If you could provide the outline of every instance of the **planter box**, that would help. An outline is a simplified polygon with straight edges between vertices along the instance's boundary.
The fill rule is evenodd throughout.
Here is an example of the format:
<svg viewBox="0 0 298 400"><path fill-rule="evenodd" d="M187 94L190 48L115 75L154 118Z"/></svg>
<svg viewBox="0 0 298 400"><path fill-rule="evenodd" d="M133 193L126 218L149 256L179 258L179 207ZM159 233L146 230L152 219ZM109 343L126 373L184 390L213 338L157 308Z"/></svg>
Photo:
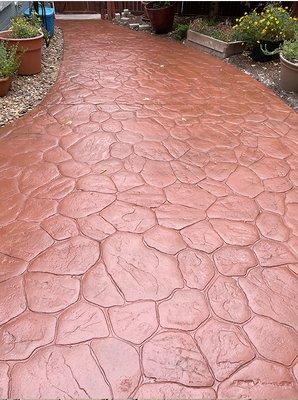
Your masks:
<svg viewBox="0 0 298 400"><path fill-rule="evenodd" d="M235 54L241 53L244 49L243 42L239 41L233 42L225 42L211 37L188 29L187 36L187 44L191 45L191 46L199 48L204 51L206 51L217 56L221 58L225 58Z"/></svg>
<svg viewBox="0 0 298 400"><path fill-rule="evenodd" d="M287 91L298 92L298 65L297 63L293 63L287 60L281 55L280 54L281 66L281 87L285 90Z"/></svg>

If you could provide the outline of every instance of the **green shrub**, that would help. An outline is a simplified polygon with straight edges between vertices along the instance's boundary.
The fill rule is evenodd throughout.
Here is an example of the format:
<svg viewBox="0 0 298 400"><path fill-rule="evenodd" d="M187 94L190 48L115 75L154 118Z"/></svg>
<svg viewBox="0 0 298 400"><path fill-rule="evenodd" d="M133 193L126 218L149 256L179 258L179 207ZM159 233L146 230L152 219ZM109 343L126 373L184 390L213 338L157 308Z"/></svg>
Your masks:
<svg viewBox="0 0 298 400"><path fill-rule="evenodd" d="M198 18L190 24L190 29L195 31L225 42L229 42L234 41L238 39L237 33L233 30L231 24L223 22L218 22L213 19L206 19Z"/></svg>
<svg viewBox="0 0 298 400"><path fill-rule="evenodd" d="M172 2L170 1L156 1L152 3L152 8L154 9L158 9L168 7L172 5Z"/></svg>
<svg viewBox="0 0 298 400"><path fill-rule="evenodd" d="M287 9L275 4L269 4L264 8L262 12L258 12L255 10L248 14L246 13L241 18L236 20L236 23L233 28L235 32L239 35L239 37L251 47L256 43L262 40L265 41L280 41L293 39L297 30L297 18L291 17Z"/></svg>
<svg viewBox="0 0 298 400"><path fill-rule="evenodd" d="M287 60L294 63L298 63L298 36L292 41L285 41L283 44L281 51L282 56Z"/></svg>
<svg viewBox="0 0 298 400"><path fill-rule="evenodd" d="M38 36L42 34L41 22L39 18L36 14L33 13L31 17L18 16L13 18L11 21L11 37L14 38L30 38Z"/></svg>
<svg viewBox="0 0 298 400"><path fill-rule="evenodd" d="M173 33L173 35L175 38L175 39L180 41L184 40L187 36L187 32L189 28L189 24L178 24L176 27L176 28Z"/></svg>
<svg viewBox="0 0 298 400"><path fill-rule="evenodd" d="M19 60L17 54L17 48L15 47L9 47L2 42L0 42L0 78L5 78L11 76L15 74L19 66Z"/></svg>

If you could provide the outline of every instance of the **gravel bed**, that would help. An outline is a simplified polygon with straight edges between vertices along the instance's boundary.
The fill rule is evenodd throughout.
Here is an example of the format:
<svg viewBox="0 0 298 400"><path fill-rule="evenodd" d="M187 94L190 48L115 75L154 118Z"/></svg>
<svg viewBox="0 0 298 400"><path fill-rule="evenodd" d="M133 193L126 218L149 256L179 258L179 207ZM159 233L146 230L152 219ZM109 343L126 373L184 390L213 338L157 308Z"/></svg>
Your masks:
<svg viewBox="0 0 298 400"><path fill-rule="evenodd" d="M40 74L29 76L16 76L13 81L11 88L7 96L3 97L0 97L0 126L2 126L9 122L18 118L36 106L43 99L57 79L58 73L63 51L63 36L62 31L59 27L55 27L55 33L51 40L49 47L43 46L42 55L42 70Z"/></svg>

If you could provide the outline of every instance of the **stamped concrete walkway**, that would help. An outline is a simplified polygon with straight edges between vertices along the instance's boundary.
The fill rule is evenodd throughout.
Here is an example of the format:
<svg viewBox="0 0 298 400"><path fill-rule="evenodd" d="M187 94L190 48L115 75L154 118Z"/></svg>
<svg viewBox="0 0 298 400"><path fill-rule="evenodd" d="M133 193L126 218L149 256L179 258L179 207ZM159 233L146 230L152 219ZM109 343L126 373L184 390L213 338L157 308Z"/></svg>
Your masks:
<svg viewBox="0 0 298 400"><path fill-rule="evenodd" d="M221 61L173 42L120 28L106 22L62 22L65 35L65 55L57 84L41 105L30 114L0 131L0 224L0 397L57 399L78 398L198 399L231 398L297 399L297 335L297 284L295 264L297 251L298 219L297 193L298 165L297 115L263 86Z"/></svg>

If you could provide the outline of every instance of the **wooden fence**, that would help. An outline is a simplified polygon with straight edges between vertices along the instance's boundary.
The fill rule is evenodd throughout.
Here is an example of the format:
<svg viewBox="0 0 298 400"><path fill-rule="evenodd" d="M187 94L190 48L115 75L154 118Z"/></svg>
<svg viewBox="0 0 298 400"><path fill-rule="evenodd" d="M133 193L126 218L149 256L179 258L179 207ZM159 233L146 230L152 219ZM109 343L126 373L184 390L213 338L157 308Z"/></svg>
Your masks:
<svg viewBox="0 0 298 400"><path fill-rule="evenodd" d="M213 16L229 17L236 17L242 15L246 11L250 11L251 8L257 7L265 2L227 1L219 1L215 2L207 1L177 1L177 13L181 15ZM107 2L101 1L57 1L55 3L56 13L98 13L105 14L107 11ZM115 1L115 11L120 12L127 8L135 14L143 14L143 5L141 1ZM297 14L297 2L283 2L290 7L296 5L296 9L293 14Z"/></svg>

